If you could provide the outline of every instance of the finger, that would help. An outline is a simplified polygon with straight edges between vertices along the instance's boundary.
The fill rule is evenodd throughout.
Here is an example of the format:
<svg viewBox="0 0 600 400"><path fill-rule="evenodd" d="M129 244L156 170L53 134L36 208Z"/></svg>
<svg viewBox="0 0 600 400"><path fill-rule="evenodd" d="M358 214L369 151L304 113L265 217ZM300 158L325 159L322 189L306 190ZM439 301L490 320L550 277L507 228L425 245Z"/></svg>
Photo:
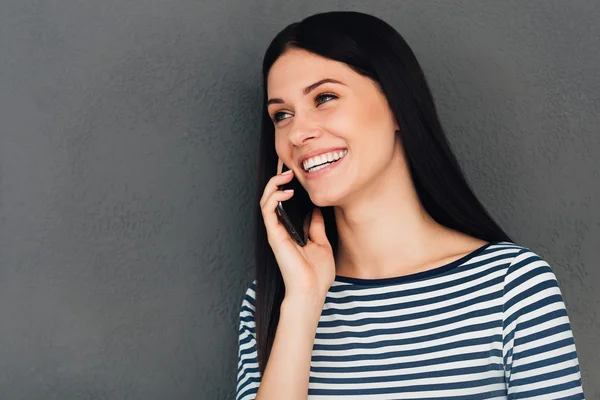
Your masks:
<svg viewBox="0 0 600 400"><path fill-rule="evenodd" d="M330 246L330 244L326 234L325 227L324 218L321 211L319 207L315 207L313 211L309 229L309 236L310 240L320 245Z"/></svg>
<svg viewBox="0 0 600 400"><path fill-rule="evenodd" d="M263 194L260 200L260 206L263 207L266 202L268 198L273 192L278 191L280 186L291 181L293 176L293 172L283 174L279 174L272 177L267 183L263 192Z"/></svg>
<svg viewBox="0 0 600 400"><path fill-rule="evenodd" d="M293 193L281 191L275 191L268 197L265 203L261 208L263 218L267 233L270 237L276 236L280 233L284 233L280 229L285 229L280 224L275 210L278 204L278 202L287 200L293 196Z"/></svg>
<svg viewBox="0 0 600 400"><path fill-rule="evenodd" d="M294 174L292 170L292 172L284 174L279 174L272 177L267 183L264 190L259 203L261 208L263 207L270 195L274 192L279 190L278 186L280 186L291 181Z"/></svg>

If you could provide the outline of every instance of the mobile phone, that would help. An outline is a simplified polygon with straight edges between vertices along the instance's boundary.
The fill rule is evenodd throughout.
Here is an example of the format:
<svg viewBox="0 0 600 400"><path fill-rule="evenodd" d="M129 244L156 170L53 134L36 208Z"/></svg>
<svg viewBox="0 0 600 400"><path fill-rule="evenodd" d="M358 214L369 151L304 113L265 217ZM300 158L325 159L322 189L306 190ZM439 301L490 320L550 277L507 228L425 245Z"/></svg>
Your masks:
<svg viewBox="0 0 600 400"><path fill-rule="evenodd" d="M278 187L279 190L293 189L294 191L290 199L278 202L276 213L280 222L282 223L292 238L301 246L305 246L308 239L308 225L312 211L315 206L311 201L307 192L294 175L291 181ZM278 173L282 173L289 169L286 165L279 161L278 170L281 169Z"/></svg>

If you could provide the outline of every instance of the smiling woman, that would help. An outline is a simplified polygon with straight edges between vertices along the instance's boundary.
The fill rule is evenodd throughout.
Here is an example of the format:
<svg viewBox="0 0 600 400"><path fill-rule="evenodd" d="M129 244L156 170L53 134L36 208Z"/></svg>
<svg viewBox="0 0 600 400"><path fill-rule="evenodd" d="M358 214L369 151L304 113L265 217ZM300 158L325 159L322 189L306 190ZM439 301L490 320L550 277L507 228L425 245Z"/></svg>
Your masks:
<svg viewBox="0 0 600 400"><path fill-rule="evenodd" d="M314 203L320 206L342 205L340 201L351 200L342 192L365 186L372 176L379 173L398 177L398 171L407 169L400 153L401 145L399 136L394 134L399 128L385 95L377 82L358 73L348 65L302 49L290 48L275 60L269 71L267 84L269 96L267 107L274 125L276 154L287 165L292 165L297 177L309 193ZM343 165L351 170L343 169L339 166L323 169L318 173L305 173L302 163L305 159L326 153L332 150L346 152ZM344 174L344 180L338 179L339 174ZM318 189L327 185L327 190Z"/></svg>
<svg viewBox="0 0 600 400"><path fill-rule="evenodd" d="M440 399L583 398L578 358L566 308L552 268L537 254L513 242L486 211L471 190L449 146L424 75L410 47L392 27L376 17L356 12L329 12L310 16L283 29L267 48L263 63L264 106L259 150L256 228L256 275L241 303L236 400L313 399ZM290 236L275 215L276 206L295 195L278 189L295 178L311 200L297 206L311 208L307 245L300 247ZM292 172L273 176L280 159Z"/></svg>

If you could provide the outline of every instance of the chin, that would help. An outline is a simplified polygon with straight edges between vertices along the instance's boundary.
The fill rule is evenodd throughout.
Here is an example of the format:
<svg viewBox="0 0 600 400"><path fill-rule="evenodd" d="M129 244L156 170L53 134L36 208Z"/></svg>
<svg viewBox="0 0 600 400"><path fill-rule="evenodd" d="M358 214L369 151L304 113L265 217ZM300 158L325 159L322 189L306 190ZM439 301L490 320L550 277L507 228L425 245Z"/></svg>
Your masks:
<svg viewBox="0 0 600 400"><path fill-rule="evenodd" d="M334 206L340 204L340 196L338 195L329 194L325 195L318 195L316 196L310 195L311 202L317 206L320 207L325 207Z"/></svg>

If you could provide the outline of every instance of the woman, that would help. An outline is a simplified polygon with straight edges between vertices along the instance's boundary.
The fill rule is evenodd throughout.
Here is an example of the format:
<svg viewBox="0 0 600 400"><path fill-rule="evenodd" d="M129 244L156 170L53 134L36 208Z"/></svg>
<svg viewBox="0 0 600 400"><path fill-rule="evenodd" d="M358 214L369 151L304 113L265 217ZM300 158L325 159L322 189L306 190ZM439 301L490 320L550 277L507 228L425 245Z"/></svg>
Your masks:
<svg viewBox="0 0 600 400"><path fill-rule="evenodd" d="M529 249L515 244L493 220L472 193L445 138L425 77L409 46L390 25L372 16L355 12L330 12L313 15L282 30L267 49L263 64L264 108L259 153L256 278L247 291L240 312L237 400L352 399L430 399L583 398L578 359L566 309L554 274L547 263ZM296 176L316 206L310 217L307 246L296 245L276 216L276 205L294 196L277 188ZM289 173L273 176L279 161L292 168Z"/></svg>

